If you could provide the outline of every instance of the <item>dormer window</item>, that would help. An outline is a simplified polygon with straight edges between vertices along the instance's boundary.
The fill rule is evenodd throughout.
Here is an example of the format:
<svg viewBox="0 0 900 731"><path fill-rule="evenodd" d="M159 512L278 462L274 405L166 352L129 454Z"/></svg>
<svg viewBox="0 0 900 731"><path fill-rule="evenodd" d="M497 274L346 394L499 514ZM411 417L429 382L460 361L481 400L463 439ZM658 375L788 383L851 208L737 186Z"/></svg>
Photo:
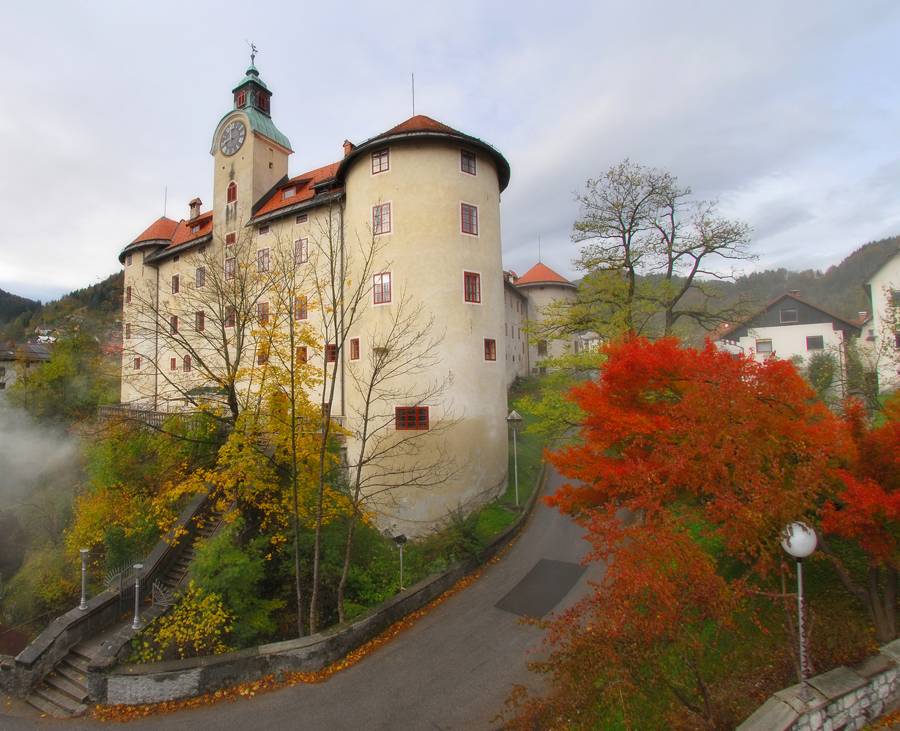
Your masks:
<svg viewBox="0 0 900 731"><path fill-rule="evenodd" d="M236 202L237 198L237 187L236 183L232 181L228 186L226 196L226 203L232 203Z"/></svg>
<svg viewBox="0 0 900 731"><path fill-rule="evenodd" d="M200 225L195 225L191 227L191 232L195 234L200 232Z"/></svg>
<svg viewBox="0 0 900 731"><path fill-rule="evenodd" d="M297 191L296 186L292 186L282 190L282 200L285 200L294 196L295 196Z"/></svg>

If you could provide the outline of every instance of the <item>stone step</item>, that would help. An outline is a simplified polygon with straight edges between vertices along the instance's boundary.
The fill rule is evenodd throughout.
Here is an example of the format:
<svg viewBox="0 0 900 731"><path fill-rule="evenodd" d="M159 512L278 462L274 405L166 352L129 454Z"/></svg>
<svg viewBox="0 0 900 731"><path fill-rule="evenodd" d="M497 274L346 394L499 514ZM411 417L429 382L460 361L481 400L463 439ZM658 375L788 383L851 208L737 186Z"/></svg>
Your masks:
<svg viewBox="0 0 900 731"><path fill-rule="evenodd" d="M63 693L44 684L35 689L27 700L33 705L53 716L62 718L75 716L83 714L86 709L86 705L80 703ZM42 701L41 705L37 704Z"/></svg>
<svg viewBox="0 0 900 731"><path fill-rule="evenodd" d="M89 663L90 662L89 658L84 657L73 652L70 652L65 658L65 662L67 662L77 670L86 675L88 671Z"/></svg>
<svg viewBox="0 0 900 731"><path fill-rule="evenodd" d="M83 687L86 687L87 679L87 675L69 662L68 658L64 658L57 666L55 670L57 673L71 681Z"/></svg>
<svg viewBox="0 0 900 731"><path fill-rule="evenodd" d="M86 686L76 683L56 672L52 672L45 680L46 685L67 695L77 702L82 703L87 700L88 694Z"/></svg>

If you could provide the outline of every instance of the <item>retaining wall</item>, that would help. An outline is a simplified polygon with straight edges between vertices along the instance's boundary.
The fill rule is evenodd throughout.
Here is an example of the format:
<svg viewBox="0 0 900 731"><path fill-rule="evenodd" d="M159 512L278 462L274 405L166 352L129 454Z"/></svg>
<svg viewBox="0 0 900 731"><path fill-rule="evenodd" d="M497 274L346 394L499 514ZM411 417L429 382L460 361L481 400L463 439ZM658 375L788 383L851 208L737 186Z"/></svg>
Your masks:
<svg viewBox="0 0 900 731"><path fill-rule="evenodd" d="M808 680L810 699L804 699L799 685L778 691L738 727L738 731L856 731L883 714L900 706L900 678L897 673L900 662L900 639L880 648L879 653L852 667L841 666Z"/></svg>

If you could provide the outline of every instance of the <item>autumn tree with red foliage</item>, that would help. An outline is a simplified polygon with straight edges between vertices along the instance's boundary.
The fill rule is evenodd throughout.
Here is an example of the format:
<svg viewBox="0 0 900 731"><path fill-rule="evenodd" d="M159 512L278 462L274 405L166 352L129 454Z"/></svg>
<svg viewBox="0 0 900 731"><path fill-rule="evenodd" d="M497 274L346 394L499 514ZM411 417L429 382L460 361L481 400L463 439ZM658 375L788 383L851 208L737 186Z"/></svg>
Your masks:
<svg viewBox="0 0 900 731"><path fill-rule="evenodd" d="M828 410L789 362L772 359L761 362L719 351L711 344L700 350L684 348L672 337L652 342L632 336L604 347L606 361L598 380L579 384L570 394L584 415L578 442L547 455L556 468L572 481L546 500L587 528L593 559L610 562L609 573L594 595L551 623L551 658L536 668L551 675L551 691L545 698L517 697L519 721L544 719L552 726L588 727L612 707L611 693L653 687L681 704L705 728L719 727L722 709L711 694L698 656L701 638L726 629L746 582L759 583L784 559L779 539L783 525L801 519L854 542L870 557L875 575L886 574L881 599L893 601L896 572L897 418L873 430L851 409L843 420ZM701 547L716 546L737 569L727 579ZM893 640L893 625L884 625Z"/></svg>

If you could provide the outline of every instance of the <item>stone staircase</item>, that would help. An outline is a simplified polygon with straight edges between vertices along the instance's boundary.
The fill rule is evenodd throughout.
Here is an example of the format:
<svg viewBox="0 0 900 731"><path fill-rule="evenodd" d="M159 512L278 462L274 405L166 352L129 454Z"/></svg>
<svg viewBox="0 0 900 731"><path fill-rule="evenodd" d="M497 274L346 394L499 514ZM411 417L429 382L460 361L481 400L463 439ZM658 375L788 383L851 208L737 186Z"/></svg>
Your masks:
<svg viewBox="0 0 900 731"><path fill-rule="evenodd" d="M87 709L88 698L87 677L89 666L98 660L104 648L121 646L133 636L131 625L132 619L130 618L75 646L69 652L25 699L28 704L45 714L57 718L69 718L82 715ZM207 517L192 543L184 548L176 561L165 575L162 583L167 595L174 596L187 582L190 564L196 555L197 543L213 535L222 524L221 514L214 514ZM141 623L143 627L166 611L170 604L154 602L141 611ZM145 603L155 598L150 592L146 592Z"/></svg>

